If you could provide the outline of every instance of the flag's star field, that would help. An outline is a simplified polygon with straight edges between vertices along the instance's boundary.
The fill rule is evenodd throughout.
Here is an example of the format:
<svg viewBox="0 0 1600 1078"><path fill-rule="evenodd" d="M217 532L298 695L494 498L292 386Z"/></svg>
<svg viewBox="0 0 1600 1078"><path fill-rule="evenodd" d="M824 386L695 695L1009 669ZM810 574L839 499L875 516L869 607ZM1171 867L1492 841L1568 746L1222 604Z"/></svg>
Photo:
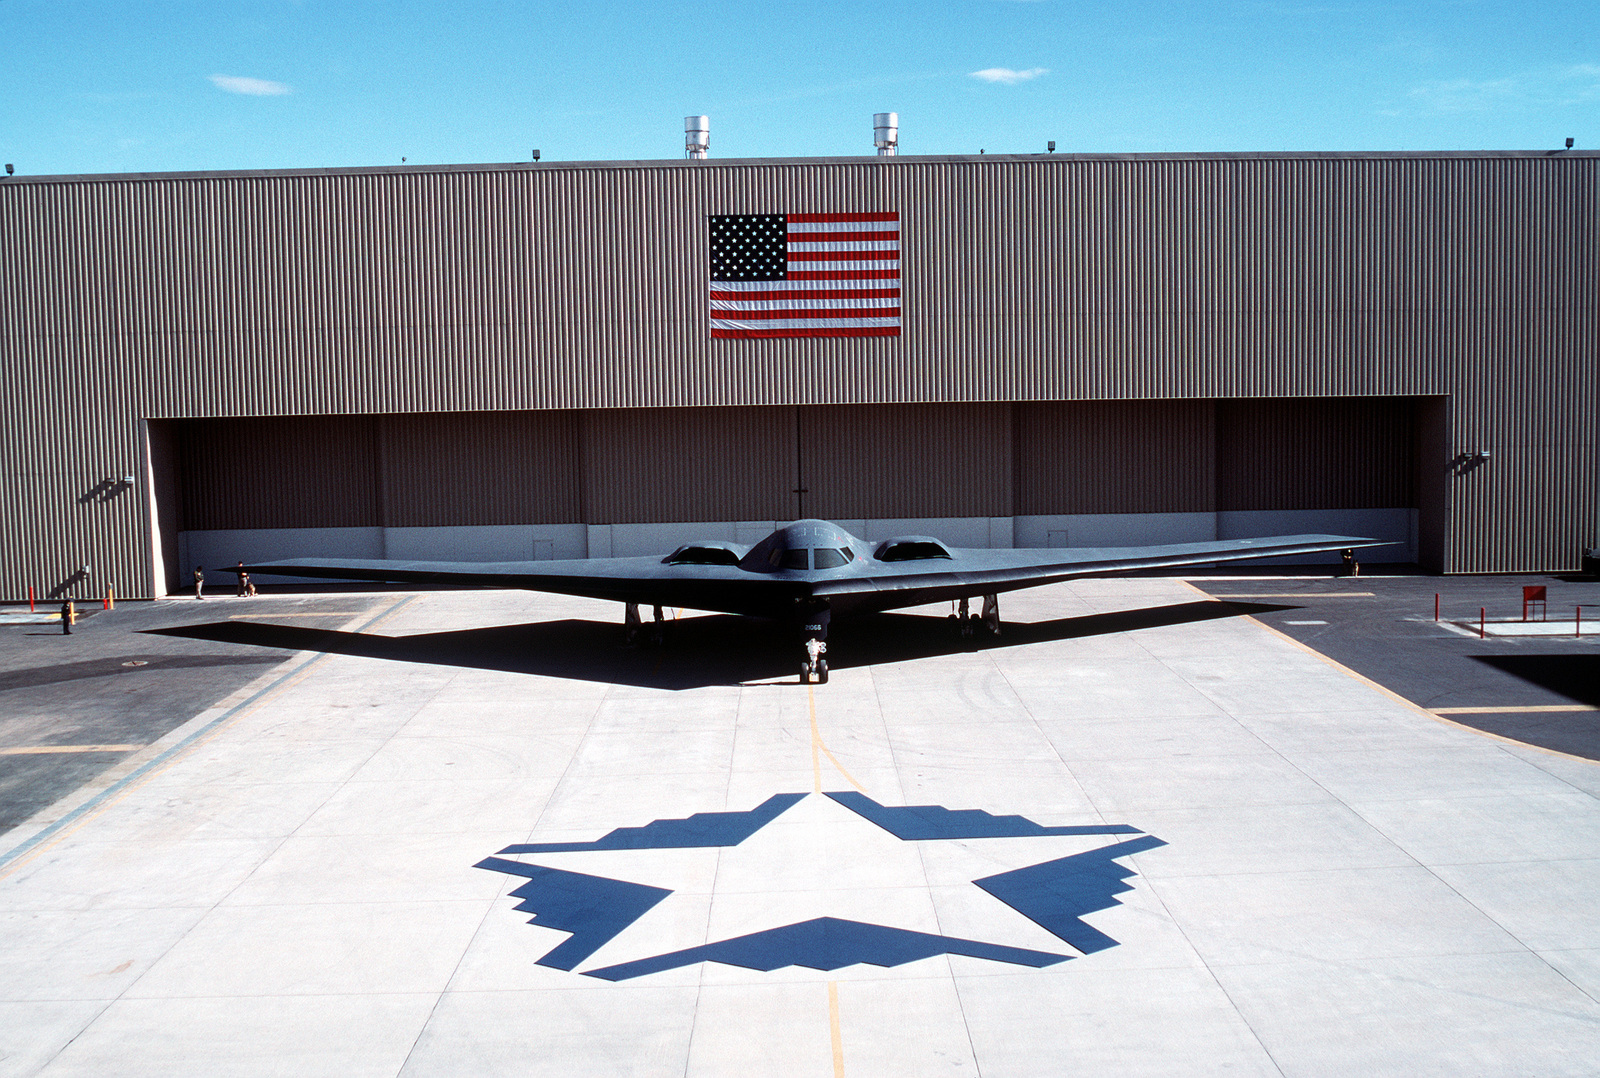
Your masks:
<svg viewBox="0 0 1600 1078"><path fill-rule="evenodd" d="M713 215L710 219L710 239L711 280L723 281L778 281L787 278L787 223L785 215L763 215Z"/></svg>

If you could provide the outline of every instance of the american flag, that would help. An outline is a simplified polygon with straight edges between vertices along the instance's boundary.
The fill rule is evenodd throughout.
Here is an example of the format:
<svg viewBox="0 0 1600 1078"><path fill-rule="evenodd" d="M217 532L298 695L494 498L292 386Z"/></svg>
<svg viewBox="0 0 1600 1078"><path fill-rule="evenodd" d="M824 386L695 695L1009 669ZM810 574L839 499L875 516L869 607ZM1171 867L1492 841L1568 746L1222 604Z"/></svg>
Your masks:
<svg viewBox="0 0 1600 1078"><path fill-rule="evenodd" d="M710 325L713 338L899 336L901 326L898 212L731 215L710 216Z"/></svg>

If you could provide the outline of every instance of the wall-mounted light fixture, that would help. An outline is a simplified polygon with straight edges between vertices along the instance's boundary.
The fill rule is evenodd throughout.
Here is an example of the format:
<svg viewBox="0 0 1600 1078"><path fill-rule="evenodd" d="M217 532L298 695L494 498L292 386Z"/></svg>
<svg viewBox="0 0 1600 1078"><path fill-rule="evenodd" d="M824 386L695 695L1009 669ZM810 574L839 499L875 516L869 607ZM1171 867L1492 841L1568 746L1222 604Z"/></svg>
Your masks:
<svg viewBox="0 0 1600 1078"><path fill-rule="evenodd" d="M1565 148L1571 150L1574 146L1574 140L1571 136L1565 139ZM9 165L8 170L9 172Z"/></svg>
<svg viewBox="0 0 1600 1078"><path fill-rule="evenodd" d="M1052 140L1047 142L1047 152L1054 153L1056 149L1056 142Z"/></svg>
<svg viewBox="0 0 1600 1078"><path fill-rule="evenodd" d="M538 162L541 157L541 151L536 148L532 150L532 158L533 162Z"/></svg>

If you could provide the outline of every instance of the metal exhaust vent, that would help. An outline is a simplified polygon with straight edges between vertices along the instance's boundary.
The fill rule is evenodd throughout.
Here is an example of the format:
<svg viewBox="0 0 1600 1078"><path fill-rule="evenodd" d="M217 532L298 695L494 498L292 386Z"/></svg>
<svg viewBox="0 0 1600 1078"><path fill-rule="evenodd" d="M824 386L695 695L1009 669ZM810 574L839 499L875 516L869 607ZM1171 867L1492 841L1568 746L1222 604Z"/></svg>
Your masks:
<svg viewBox="0 0 1600 1078"><path fill-rule="evenodd" d="M879 156L895 156L897 152L898 134L898 117L896 112L874 114L874 142Z"/></svg>
<svg viewBox="0 0 1600 1078"><path fill-rule="evenodd" d="M709 148L709 116L700 115L685 117L685 141L686 157L690 159L706 159Z"/></svg>

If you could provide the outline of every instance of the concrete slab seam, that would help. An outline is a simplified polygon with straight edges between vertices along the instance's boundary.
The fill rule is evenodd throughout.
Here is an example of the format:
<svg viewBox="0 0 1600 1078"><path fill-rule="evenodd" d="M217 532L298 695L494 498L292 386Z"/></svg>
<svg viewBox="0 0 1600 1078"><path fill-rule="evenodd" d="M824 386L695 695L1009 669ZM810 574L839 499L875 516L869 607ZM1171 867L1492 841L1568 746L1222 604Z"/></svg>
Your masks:
<svg viewBox="0 0 1600 1078"><path fill-rule="evenodd" d="M302 663L184 738L61 818L0 855L0 880L24 865L29 855L36 855L83 824L94 815L129 793L139 784L172 763L178 755L207 739L227 724L263 703L327 655L320 653ZM416 596L407 596L354 630L360 632L370 628L413 600Z"/></svg>
<svg viewBox="0 0 1600 1078"><path fill-rule="evenodd" d="M1335 669L1352 677L1412 710L1440 723L1456 726L1506 744L1533 749L1549 754L1590 763L1594 761L1538 746L1520 742L1471 727L1451 720L1445 716L1435 713L1407 699L1323 654L1252 616L1246 615L1243 619L1253 623L1271 634L1284 640ZM1436 880L1491 923L1500 928L1528 954L1538 958L1545 963L1548 968L1582 994L1592 999L1596 998L1553 963L1548 960L1518 934L1454 885L1440 876L1431 865L1425 864L1408 851L1404 851ZM1226 995L1226 989L1213 971L1212 975ZM1200 593L1200 589L1184 580L1184 585ZM1357 808L1346 805L1366 819ZM1405 849L1397 843L1397 848ZM1263 1042L1262 1047L1267 1048ZM1208 972L1210 967L1207 962Z"/></svg>
<svg viewBox="0 0 1600 1078"><path fill-rule="evenodd" d="M1596 764L1594 760L1506 737L1452 720L1446 716L1429 710L1292 637L1250 615L1242 615L1243 618L1316 658L1325 664L1375 690L1401 705L1438 723L1454 727L1501 743L1531 750L1591 765ZM1208 599L1215 598L1187 581L1181 581L1185 586Z"/></svg>

